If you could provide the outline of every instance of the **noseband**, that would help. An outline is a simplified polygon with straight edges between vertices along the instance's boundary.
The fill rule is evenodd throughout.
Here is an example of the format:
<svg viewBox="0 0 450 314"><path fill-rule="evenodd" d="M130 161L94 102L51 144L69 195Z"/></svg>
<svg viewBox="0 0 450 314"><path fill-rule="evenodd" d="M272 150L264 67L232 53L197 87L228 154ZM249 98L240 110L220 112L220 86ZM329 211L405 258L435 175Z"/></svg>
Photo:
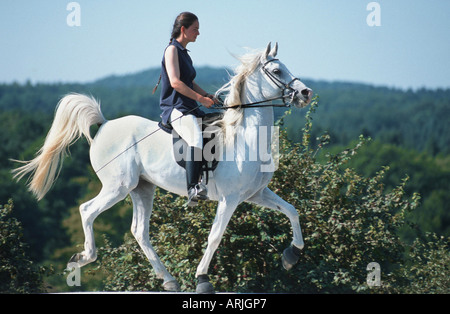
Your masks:
<svg viewBox="0 0 450 314"><path fill-rule="evenodd" d="M294 100L298 92L298 91L291 87L291 84L300 78L295 78L288 83L287 84L283 82L271 73L266 67L269 63L280 60L278 59L272 59L267 61L262 65L261 69L266 76L279 88L281 92L281 96L260 101L246 104L238 104L231 106L224 106L222 101L219 96L220 106L213 107L216 109L222 109L224 110L242 108L249 108L272 107L290 107L290 105ZM275 100L282 100L284 104L263 104L269 102L273 101Z"/></svg>

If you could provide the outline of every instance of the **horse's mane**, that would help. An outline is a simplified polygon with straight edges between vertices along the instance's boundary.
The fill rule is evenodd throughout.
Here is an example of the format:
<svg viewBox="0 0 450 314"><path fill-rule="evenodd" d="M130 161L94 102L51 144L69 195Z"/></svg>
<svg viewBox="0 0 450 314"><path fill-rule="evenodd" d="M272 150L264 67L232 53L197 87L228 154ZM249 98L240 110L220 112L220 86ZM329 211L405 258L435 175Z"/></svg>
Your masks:
<svg viewBox="0 0 450 314"><path fill-rule="evenodd" d="M260 50L249 52L242 56L234 56L240 61L240 65L235 68L234 73L230 78L229 82L220 88L216 93L216 97L220 95L226 94L226 97L224 101L224 106L237 106L242 103L241 96L244 84L246 80L259 66L261 57L264 51ZM224 143L225 144L233 142L236 132L236 127L241 124L244 113L242 108L238 107L238 108L226 111L222 119L213 124L220 127L219 131Z"/></svg>

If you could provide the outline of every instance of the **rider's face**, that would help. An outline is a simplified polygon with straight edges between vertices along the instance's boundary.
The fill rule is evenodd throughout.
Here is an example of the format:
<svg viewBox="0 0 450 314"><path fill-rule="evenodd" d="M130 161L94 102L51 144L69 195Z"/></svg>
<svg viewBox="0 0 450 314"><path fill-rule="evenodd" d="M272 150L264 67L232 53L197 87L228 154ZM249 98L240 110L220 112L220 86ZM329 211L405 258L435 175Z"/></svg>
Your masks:
<svg viewBox="0 0 450 314"><path fill-rule="evenodd" d="M195 21L190 27L186 28L183 27L184 32L183 32L185 37L188 41L189 42L195 42L197 38L197 37L200 33L199 32L199 22L197 21Z"/></svg>

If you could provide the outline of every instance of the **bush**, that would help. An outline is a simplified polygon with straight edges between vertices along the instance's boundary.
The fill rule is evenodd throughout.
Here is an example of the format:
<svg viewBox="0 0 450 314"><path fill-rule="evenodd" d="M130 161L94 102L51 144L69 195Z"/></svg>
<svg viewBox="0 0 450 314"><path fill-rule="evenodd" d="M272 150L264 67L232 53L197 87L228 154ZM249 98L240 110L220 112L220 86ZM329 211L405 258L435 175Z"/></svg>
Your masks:
<svg viewBox="0 0 450 314"><path fill-rule="evenodd" d="M450 294L450 270L449 238L439 237L433 233L426 233L421 239L417 238L409 249L408 258L408 265L402 269L406 284L398 289L398 292L407 293L429 293Z"/></svg>
<svg viewBox="0 0 450 314"><path fill-rule="evenodd" d="M280 135L280 146L281 154L279 168L270 184L271 189L298 209L305 243L298 265L287 273L281 266L282 250L290 244L292 233L288 219L283 215L245 203L239 206L230 222L226 232L210 266L210 277L217 291L254 292L323 293L365 293L372 292L410 293L422 291L419 287L409 286L411 279L423 288L425 280L437 280L439 276L431 276L432 267L445 253L448 261L448 248L441 245L437 249L414 244L412 250L398 237L398 230L406 225L406 215L418 206L420 197L416 193L409 200L405 195L404 189L408 178L404 179L399 186L388 192L384 190L383 178L388 168L383 168L374 177L364 178L351 169L345 167L346 162L357 154L358 149L368 140L361 136L357 145L336 155L327 154L327 162L319 163L315 158L330 139L326 134L317 139L318 145L314 150L310 146L311 116L318 104L314 101L306 118L302 142L295 144L288 141L284 130ZM183 199L158 191L151 220L150 238L163 262L185 291L195 291L195 271L204 251L217 204L213 202L202 203L194 209L182 209ZM162 290L161 283L155 276L149 263L132 237L128 235L124 244L114 249L107 240L99 255L102 259L98 268L106 273L105 287L109 290ZM379 263L381 270L381 286L369 287L367 283L367 265L372 262ZM425 266L417 261L417 256L434 252ZM448 287L448 281L442 280L438 285ZM448 263L439 268L448 273ZM417 270L414 275L406 276L413 269ZM427 292L437 292L427 288Z"/></svg>
<svg viewBox="0 0 450 314"><path fill-rule="evenodd" d="M37 293L45 291L43 284L43 275L49 272L45 268L36 266L29 258L26 253L26 245L23 240L22 225L11 215L13 208L13 201L9 200L8 204L4 206L0 205L0 293Z"/></svg>

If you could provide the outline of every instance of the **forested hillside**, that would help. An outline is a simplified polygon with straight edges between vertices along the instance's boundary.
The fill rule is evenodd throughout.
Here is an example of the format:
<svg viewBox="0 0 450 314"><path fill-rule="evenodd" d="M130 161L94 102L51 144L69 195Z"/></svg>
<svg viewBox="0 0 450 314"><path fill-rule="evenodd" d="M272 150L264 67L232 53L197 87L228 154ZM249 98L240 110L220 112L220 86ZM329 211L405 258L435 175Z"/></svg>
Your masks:
<svg viewBox="0 0 450 314"><path fill-rule="evenodd" d="M409 90L405 91L383 87L376 87L368 85L336 82L332 83L322 82L311 82L310 84L320 97L320 108L314 117L316 134L326 130L331 134L333 144L339 143L344 144L355 139L360 133L380 141L436 155L440 153L446 154L450 153L450 89L442 90L434 90L420 89L416 91ZM292 121L288 126L291 128L291 133L299 130ZM292 118L296 121L299 115L294 113Z"/></svg>
<svg viewBox="0 0 450 314"><path fill-rule="evenodd" d="M450 236L450 90L401 90L353 83L304 80L319 97L317 110L312 117L313 123L311 140L313 145L320 144L318 138L325 134L329 134L329 143L324 152L316 156L319 161L355 145L360 134L372 138L346 166L367 177L375 175L385 166L389 167L382 181L388 191L394 189L408 175L409 180L405 187L407 195L412 196L415 191L421 194L421 203L409 219L424 231L432 231L439 235ZM99 184L89 165L88 144L83 139L71 147L71 157L66 159L58 181L44 200L38 203L26 189L25 182L17 183L12 181L10 170L18 165L9 159L30 160L42 144L52 121L56 104L63 95L70 92L91 94L101 102L103 113L108 120L128 114L134 114L153 119L159 118L159 92L152 96L151 92L159 77L159 69L150 69L139 73L122 76L112 76L87 84L0 84L0 197L0 204L7 204L10 198L15 202L13 214L24 226L24 239L29 244L28 252L33 260L41 262L66 263L68 255L80 250L74 246L80 243L80 223L77 209L81 202L93 197L99 189ZM117 209L99 217L96 230L106 233L113 243L120 244L131 223L129 205L125 202L117 205ZM226 69L197 68L197 83L212 94L229 78ZM306 109L293 109L284 120L288 138L295 143L302 140ZM277 108L275 116L280 117L286 110ZM407 241L411 233L406 231L402 235Z"/></svg>

